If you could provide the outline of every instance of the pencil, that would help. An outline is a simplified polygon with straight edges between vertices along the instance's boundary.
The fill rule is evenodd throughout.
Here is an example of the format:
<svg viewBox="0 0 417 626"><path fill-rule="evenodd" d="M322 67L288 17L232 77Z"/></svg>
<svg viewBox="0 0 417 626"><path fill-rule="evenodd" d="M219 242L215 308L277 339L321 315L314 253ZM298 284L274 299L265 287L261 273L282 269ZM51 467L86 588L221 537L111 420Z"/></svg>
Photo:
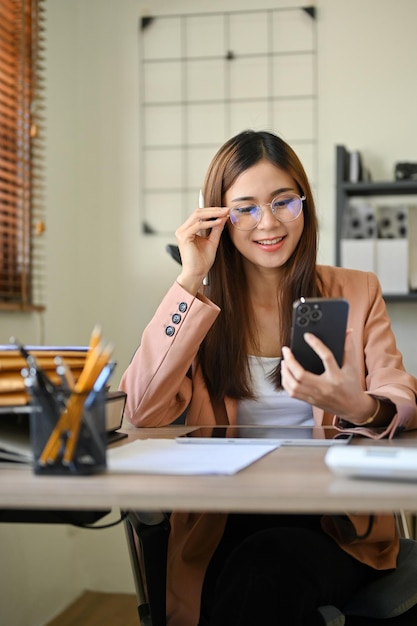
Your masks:
<svg viewBox="0 0 417 626"><path fill-rule="evenodd" d="M100 324L96 324L91 334L90 338L89 347L90 349L94 349L98 345L101 340L102 333Z"/></svg>
<svg viewBox="0 0 417 626"><path fill-rule="evenodd" d="M63 464L68 464L72 462L80 431L83 415L83 410L86 394L93 389L94 384L101 371L108 363L112 353L113 347L109 345L100 352L87 373L82 387L77 388L78 380L74 389L78 395L72 395L70 399L74 398L72 404L69 403L68 410L69 434L63 459Z"/></svg>
<svg viewBox="0 0 417 626"><path fill-rule="evenodd" d="M84 403L86 396L93 387L96 380L104 366L108 364L113 350L113 345L109 344L103 348L100 340L101 332L94 330L90 342L90 349L86 359L84 367L79 377L74 386L74 390L69 399L39 458L39 463L43 464L55 462L58 456L63 435L67 432L68 436L63 461L67 464L73 460L74 453L80 430Z"/></svg>

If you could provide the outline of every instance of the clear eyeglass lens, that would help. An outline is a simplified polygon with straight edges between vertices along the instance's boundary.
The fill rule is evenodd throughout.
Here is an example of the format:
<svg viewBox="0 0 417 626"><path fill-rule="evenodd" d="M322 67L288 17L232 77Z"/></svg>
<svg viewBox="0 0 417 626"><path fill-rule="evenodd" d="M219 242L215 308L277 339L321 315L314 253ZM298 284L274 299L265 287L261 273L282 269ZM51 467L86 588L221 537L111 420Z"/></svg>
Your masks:
<svg viewBox="0 0 417 626"><path fill-rule="evenodd" d="M272 200L271 207L272 211L278 220L284 222L292 221L298 217L301 211L302 207L302 199L298 196L291 196L284 198L276 198Z"/></svg>
<svg viewBox="0 0 417 626"><path fill-rule="evenodd" d="M280 196L273 199L271 203L264 206L270 206L273 214L278 221L283 222L289 222L294 220L300 215L302 208L302 204L305 197L295 196ZM245 205L234 207L230 211L230 219L233 225L240 230L250 230L256 227L260 221L262 216L262 207L257 205Z"/></svg>
<svg viewBox="0 0 417 626"><path fill-rule="evenodd" d="M261 207L254 205L247 205L249 206L236 207L232 208L230 212L230 217L232 224L236 227L241 230L250 230L256 227L260 220L261 214Z"/></svg>

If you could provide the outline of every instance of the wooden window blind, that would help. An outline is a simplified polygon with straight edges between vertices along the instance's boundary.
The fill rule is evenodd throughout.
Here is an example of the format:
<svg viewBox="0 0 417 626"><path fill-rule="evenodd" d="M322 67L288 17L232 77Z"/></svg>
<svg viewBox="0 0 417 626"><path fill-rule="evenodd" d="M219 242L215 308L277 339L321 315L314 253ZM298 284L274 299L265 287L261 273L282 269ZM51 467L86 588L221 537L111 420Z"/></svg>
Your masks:
<svg viewBox="0 0 417 626"><path fill-rule="evenodd" d="M42 187L42 151L43 147L42 98L42 55L44 8L44 0L0 0L0 310L42 310L42 284L44 272L43 237L44 227Z"/></svg>

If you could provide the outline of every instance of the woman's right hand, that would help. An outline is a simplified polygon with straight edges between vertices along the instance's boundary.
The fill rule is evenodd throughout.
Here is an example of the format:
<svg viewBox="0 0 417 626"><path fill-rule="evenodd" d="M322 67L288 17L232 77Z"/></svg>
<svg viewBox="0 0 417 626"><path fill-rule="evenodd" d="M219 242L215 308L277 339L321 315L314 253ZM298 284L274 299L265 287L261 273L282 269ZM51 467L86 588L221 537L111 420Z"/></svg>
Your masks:
<svg viewBox="0 0 417 626"><path fill-rule="evenodd" d="M196 209L189 217L177 230L175 234L181 257L182 265L182 270L177 279L178 283L191 294L196 295L214 262L222 232L228 217L229 208L225 207L208 207Z"/></svg>

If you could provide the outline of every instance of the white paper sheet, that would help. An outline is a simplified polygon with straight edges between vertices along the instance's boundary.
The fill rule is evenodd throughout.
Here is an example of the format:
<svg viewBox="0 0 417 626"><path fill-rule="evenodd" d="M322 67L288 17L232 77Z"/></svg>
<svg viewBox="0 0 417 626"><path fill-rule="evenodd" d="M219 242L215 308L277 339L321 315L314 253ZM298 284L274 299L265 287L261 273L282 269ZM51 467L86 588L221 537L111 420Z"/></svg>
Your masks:
<svg viewBox="0 0 417 626"><path fill-rule="evenodd" d="M240 445L208 444L182 445L171 439L143 439L107 450L107 462L108 472L121 473L128 473L198 475L208 475L213 474L228 475L236 473L251 464L278 447L278 445Z"/></svg>

